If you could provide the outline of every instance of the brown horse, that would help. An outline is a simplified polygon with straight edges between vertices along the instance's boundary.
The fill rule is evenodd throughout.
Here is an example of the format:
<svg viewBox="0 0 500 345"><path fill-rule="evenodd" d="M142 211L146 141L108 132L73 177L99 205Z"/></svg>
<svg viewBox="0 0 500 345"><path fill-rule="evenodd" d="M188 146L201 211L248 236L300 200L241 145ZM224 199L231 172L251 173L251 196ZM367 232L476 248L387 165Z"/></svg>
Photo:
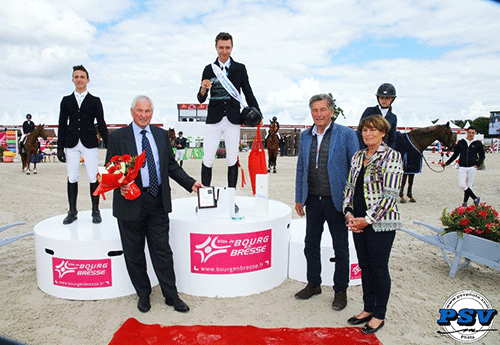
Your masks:
<svg viewBox="0 0 500 345"><path fill-rule="evenodd" d="M167 131L169 139L170 139L170 143L173 149L174 147L175 149L176 139L177 138L176 135L175 128L169 128Z"/></svg>
<svg viewBox="0 0 500 345"><path fill-rule="evenodd" d="M404 187L408 178L408 184L407 194L410 202L416 202L412 194L412 190L415 174L420 172L422 163L423 151L430 145L437 140L445 146L449 148L453 147L456 139L450 127L449 122L443 125L436 125L412 130L405 134L397 132L396 148L395 149L401 153L403 157L403 164L404 172L400 192L400 202L406 202L404 195Z"/></svg>
<svg viewBox="0 0 500 345"><path fill-rule="evenodd" d="M273 169L273 173L277 173L276 169L277 159L279 148L279 139L277 133L279 126L277 122L273 122L270 127L268 135L266 140L266 144L268 152L268 172L271 172L271 168Z"/></svg>
<svg viewBox="0 0 500 345"><path fill-rule="evenodd" d="M40 144L37 138L41 137L45 140L48 139L44 129L44 125L39 125L29 134L27 135L24 146L24 152L21 153L22 165L22 171L29 175L30 173L30 167L31 155L34 154L34 164L33 173L37 174L36 164L38 157L38 153L40 149Z"/></svg>

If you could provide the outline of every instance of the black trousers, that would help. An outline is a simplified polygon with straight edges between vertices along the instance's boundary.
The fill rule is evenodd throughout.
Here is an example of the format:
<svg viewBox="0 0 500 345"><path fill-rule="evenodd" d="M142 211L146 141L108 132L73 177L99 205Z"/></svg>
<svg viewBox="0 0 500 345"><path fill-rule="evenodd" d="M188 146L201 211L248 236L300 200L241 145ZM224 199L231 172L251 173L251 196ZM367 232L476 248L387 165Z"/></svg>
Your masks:
<svg viewBox="0 0 500 345"><path fill-rule="evenodd" d="M353 237L358 259L358 263L361 270L361 277L363 293L364 311L372 314L372 316L378 319L385 319L385 316L391 288L391 280L389 272L389 260L390 254L395 237L395 231L379 232L375 232L371 226L366 226L362 233L353 233Z"/></svg>
<svg viewBox="0 0 500 345"><path fill-rule="evenodd" d="M333 280L333 287L335 291L347 289L349 282L349 261L348 232L343 213L336 210L331 197L322 197L309 195L306 202L306 234L304 251L307 263L307 277L308 283L317 284L321 284L321 241L325 220L327 223L332 239L335 258L335 268Z"/></svg>
<svg viewBox="0 0 500 345"><path fill-rule="evenodd" d="M118 223L127 270L133 285L139 297L145 297L150 295L151 291L151 284L147 272L147 267L145 253L145 240L147 242L153 267L158 279L164 297L173 297L177 296L177 290L175 284L175 275L173 265L173 254L169 244L169 221L168 216L164 210L162 201L161 192L155 197L147 192L143 191L141 196L142 204L139 218L135 221L127 221L118 219Z"/></svg>

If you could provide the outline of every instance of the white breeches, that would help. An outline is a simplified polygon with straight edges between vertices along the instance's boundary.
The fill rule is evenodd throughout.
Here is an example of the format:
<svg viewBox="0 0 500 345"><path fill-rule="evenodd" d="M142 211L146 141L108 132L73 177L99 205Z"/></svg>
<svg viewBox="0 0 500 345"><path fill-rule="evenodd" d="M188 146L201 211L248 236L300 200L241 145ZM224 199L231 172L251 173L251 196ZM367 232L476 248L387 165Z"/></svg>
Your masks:
<svg viewBox="0 0 500 345"><path fill-rule="evenodd" d="M463 190L470 188L472 189L473 184L476 171L476 168L472 167L459 167L458 174L458 183L459 187Z"/></svg>
<svg viewBox="0 0 500 345"><path fill-rule="evenodd" d="M231 124L225 115L222 120L215 124L207 124L203 141L203 148L204 152L203 163L206 167L212 167L217 149L222 135L224 138L226 150L226 158L228 166L236 165L239 148L240 130L240 125Z"/></svg>
<svg viewBox="0 0 500 345"><path fill-rule="evenodd" d="M185 153L185 149L177 149L176 152L175 159L176 161L180 160L184 160L183 159Z"/></svg>
<svg viewBox="0 0 500 345"><path fill-rule="evenodd" d="M87 173L87 176L89 183L93 183L97 181L98 163L98 148L86 148L79 139L78 144L74 147L65 149L67 171L68 177L68 182L73 183L78 182L79 178L80 162L80 157L83 157Z"/></svg>

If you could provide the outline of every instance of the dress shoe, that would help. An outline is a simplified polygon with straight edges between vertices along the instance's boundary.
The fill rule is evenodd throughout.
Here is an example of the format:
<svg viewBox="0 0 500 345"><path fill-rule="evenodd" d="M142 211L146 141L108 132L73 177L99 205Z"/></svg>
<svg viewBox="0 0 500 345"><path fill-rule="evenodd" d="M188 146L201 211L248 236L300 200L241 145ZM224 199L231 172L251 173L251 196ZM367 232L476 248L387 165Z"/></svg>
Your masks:
<svg viewBox="0 0 500 345"><path fill-rule="evenodd" d="M359 325L368 322L372 317L373 316L369 315L365 317L360 319L356 318L355 316L350 318L347 322L351 325Z"/></svg>
<svg viewBox="0 0 500 345"><path fill-rule="evenodd" d="M63 224L66 225L73 223L76 219L77 221L77 214L72 212L69 212L65 218L64 217Z"/></svg>
<svg viewBox="0 0 500 345"><path fill-rule="evenodd" d="M384 326L385 322L386 321L382 321L382 322L378 327L374 328L370 327L368 324L364 324L366 325L362 327L361 331L365 334L372 334L376 332Z"/></svg>
<svg viewBox="0 0 500 345"><path fill-rule="evenodd" d="M173 306L176 311L183 312L188 312L190 309L188 305L178 297L173 297L175 298L170 297L166 297L165 299L165 303L169 306Z"/></svg>
<svg viewBox="0 0 500 345"><path fill-rule="evenodd" d="M322 286L309 283L308 283L304 289L295 294L295 298L303 300L306 300L310 298L314 295L321 294L321 287Z"/></svg>
<svg viewBox="0 0 500 345"><path fill-rule="evenodd" d="M332 308L335 310L342 310L346 307L347 303L347 302L346 289L342 290L335 291L334 299L332 304Z"/></svg>
<svg viewBox="0 0 500 345"><path fill-rule="evenodd" d="M144 313L148 312L149 311L151 307L150 303L150 299L149 296L147 297L139 297L138 303L137 306L138 310Z"/></svg>

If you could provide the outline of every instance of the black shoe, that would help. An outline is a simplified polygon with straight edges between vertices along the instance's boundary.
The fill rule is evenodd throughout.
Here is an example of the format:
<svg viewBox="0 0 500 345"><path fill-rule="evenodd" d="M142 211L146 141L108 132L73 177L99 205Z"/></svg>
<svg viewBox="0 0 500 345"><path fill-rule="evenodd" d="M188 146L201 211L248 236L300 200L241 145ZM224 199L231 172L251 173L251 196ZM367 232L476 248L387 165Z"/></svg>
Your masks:
<svg viewBox="0 0 500 345"><path fill-rule="evenodd" d="M334 300L332 304L332 308L335 310L342 310L346 307L347 303L347 302L346 289L342 290L335 291Z"/></svg>
<svg viewBox="0 0 500 345"><path fill-rule="evenodd" d="M308 283L305 288L301 290L297 293L295 294L295 298L303 300L306 300L310 298L314 295L321 294L321 287L322 286L309 283Z"/></svg>
<svg viewBox="0 0 500 345"><path fill-rule="evenodd" d="M363 318L359 319L355 317L356 316L349 318L347 322L351 325L359 325L367 322L373 317L370 315Z"/></svg>
<svg viewBox="0 0 500 345"><path fill-rule="evenodd" d="M178 297L173 298L169 297L166 297L165 299L165 303L169 306L173 306L176 311L183 312L188 312L190 309L188 305Z"/></svg>
<svg viewBox="0 0 500 345"><path fill-rule="evenodd" d="M150 303L150 299L149 296L147 297L139 297L138 303L137 306L138 310L144 313L148 312L149 311L151 307Z"/></svg>
<svg viewBox="0 0 500 345"><path fill-rule="evenodd" d="M382 322L377 328L373 328L368 325L369 324L364 324L366 325L362 327L361 331L365 334L372 334L376 332L384 326L385 322L386 321L382 321Z"/></svg>
<svg viewBox="0 0 500 345"><path fill-rule="evenodd" d="M77 213L69 212L65 218L64 217L63 224L66 225L70 224L76 220L77 220Z"/></svg>
<svg viewBox="0 0 500 345"><path fill-rule="evenodd" d="M94 211L92 211L92 223L97 224L101 223L102 221L102 220L99 209Z"/></svg>

